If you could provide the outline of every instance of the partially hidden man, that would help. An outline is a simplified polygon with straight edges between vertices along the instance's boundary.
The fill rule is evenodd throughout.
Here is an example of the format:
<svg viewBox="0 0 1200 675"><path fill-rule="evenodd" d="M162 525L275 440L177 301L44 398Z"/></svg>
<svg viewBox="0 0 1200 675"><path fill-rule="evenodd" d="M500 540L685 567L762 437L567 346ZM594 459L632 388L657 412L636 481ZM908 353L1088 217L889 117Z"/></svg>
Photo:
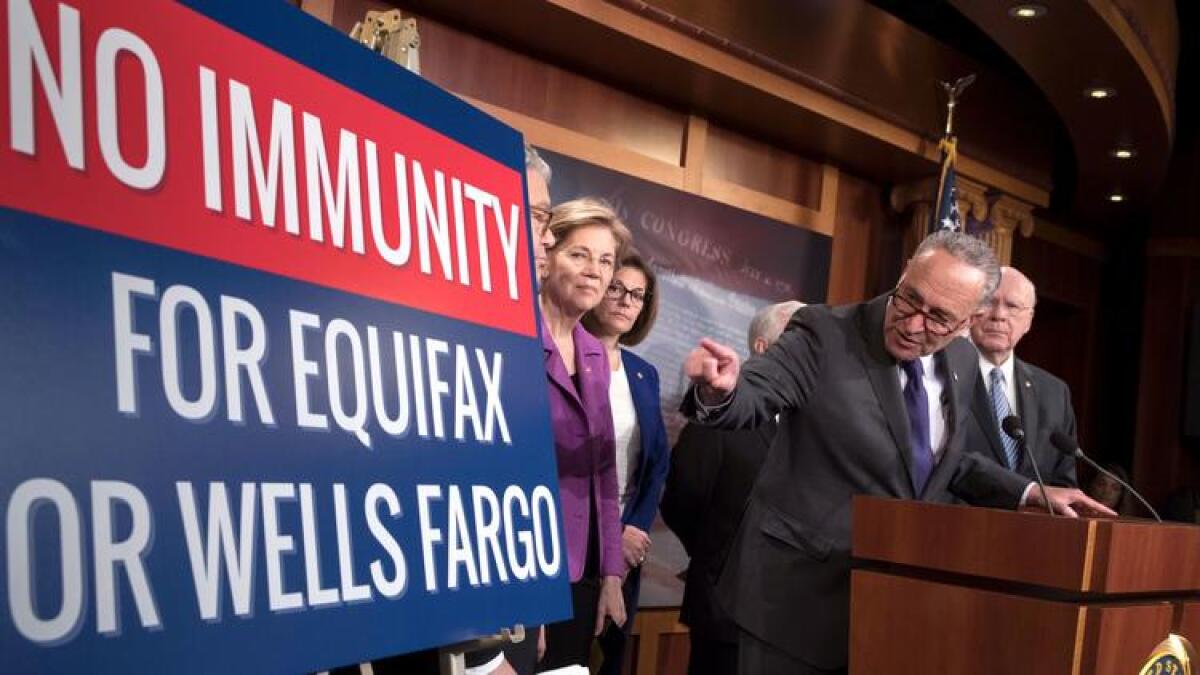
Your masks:
<svg viewBox="0 0 1200 675"><path fill-rule="evenodd" d="M967 449L984 455L1030 479L1035 479L1034 462L1046 484L1077 487L1075 459L1056 450L1050 442L1051 433L1058 431L1076 441L1076 423L1069 389L1065 382L1046 371L1017 357L1013 350L1031 328L1037 299L1035 286L1023 273L1011 267L1002 267L999 286L983 314L971 327L971 339L980 354L980 375L976 384L971 407L972 419L968 427ZM1001 429L1001 423L1007 415L1016 415L1021 419L1027 441L1027 450L1023 449Z"/></svg>
<svg viewBox="0 0 1200 675"><path fill-rule="evenodd" d="M738 655L738 628L716 599L718 580L755 481L775 435L777 425L773 418L756 428L726 431L690 422L684 427L671 453L671 464L660 508L663 520L677 536L687 552L689 560L679 620L689 627L688 675L728 675L737 671ZM794 312L805 305L797 301L787 301L759 309L750 324L747 343L751 355L761 354L779 338Z"/></svg>
<svg viewBox="0 0 1200 675"><path fill-rule="evenodd" d="M684 397L683 412L697 421L726 428L757 426L779 414L779 428L755 487L719 583L718 596L739 626L739 672L745 675L844 672L848 662L851 499L857 494L940 502L962 501L991 507L1046 506L1031 481L964 447L971 398L978 374L978 354L968 341L956 336L975 320L999 283L1000 269L991 251L980 239L946 230L929 236L917 249L892 292L864 303L839 307L809 306L798 311L776 344L741 367L735 351L706 339L688 355L684 368L694 385ZM1056 511L1071 515L1113 513L1075 488L1050 487L1047 494Z"/></svg>

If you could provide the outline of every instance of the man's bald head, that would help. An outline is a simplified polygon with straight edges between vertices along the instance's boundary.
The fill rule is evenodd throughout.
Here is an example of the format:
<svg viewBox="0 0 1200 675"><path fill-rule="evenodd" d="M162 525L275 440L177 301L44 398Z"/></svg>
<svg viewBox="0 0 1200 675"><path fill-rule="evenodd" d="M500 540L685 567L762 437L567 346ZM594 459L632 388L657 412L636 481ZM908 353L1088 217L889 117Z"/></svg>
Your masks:
<svg viewBox="0 0 1200 675"><path fill-rule="evenodd" d="M1017 269L1005 266L1001 270L1001 279L992 300L986 307L982 315L971 327L972 340L984 358L997 365L1006 361L1011 355L1017 344L1031 328L1036 300L1036 289L1032 281Z"/></svg>
<svg viewBox="0 0 1200 675"><path fill-rule="evenodd" d="M772 344L776 341L785 329L793 314L799 309L806 305L802 302L791 300L763 307L756 313L751 322L748 333L748 346L752 355L763 353Z"/></svg>

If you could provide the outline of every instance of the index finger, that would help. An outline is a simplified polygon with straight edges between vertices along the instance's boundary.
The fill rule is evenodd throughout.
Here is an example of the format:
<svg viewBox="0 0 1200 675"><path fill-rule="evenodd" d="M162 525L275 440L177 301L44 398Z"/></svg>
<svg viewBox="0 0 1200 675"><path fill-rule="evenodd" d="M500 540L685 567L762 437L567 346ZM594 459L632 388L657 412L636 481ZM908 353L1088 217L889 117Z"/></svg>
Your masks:
<svg viewBox="0 0 1200 675"><path fill-rule="evenodd" d="M705 337L700 340L700 345L712 354L720 359L725 360L732 358L736 358L736 352L732 349L715 341L710 338Z"/></svg>

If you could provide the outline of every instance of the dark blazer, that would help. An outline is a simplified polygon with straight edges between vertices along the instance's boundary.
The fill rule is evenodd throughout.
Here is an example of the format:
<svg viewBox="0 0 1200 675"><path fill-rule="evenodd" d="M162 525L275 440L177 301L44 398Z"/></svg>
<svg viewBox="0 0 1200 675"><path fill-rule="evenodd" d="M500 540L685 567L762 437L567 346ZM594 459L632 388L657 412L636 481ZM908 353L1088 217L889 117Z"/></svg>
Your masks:
<svg viewBox="0 0 1200 675"><path fill-rule="evenodd" d="M970 503L1014 509L1029 482L983 457L963 451L971 391L978 376L978 356L970 342L956 338L935 359L946 383L947 443L922 495L915 495L910 476L909 431L896 361L885 351L882 326L887 297L883 295L867 303L840 307L810 306L797 310L781 338L764 354L745 362L736 390L727 404L710 414L707 423L729 428L754 427L781 413L780 426L754 489L718 587L718 597L741 628L772 646L817 668L834 669L847 665L852 497L857 494L945 502L959 498ZM690 392L684 399L684 412L695 417L695 398Z"/></svg>
<svg viewBox="0 0 1200 675"><path fill-rule="evenodd" d="M681 622L689 626L694 639L700 638L736 644L738 636L737 626L716 600L717 583L755 481L771 443L777 425L771 420L759 428L744 430L721 430L693 424L684 427L672 451L671 467L661 506L663 519L681 541L690 558L681 609Z"/></svg>
<svg viewBox="0 0 1200 675"><path fill-rule="evenodd" d="M668 440L660 404L660 386L657 370L647 361L627 350L621 349L622 362L629 381L639 429L641 454L634 479L635 491L622 513L622 523L635 526L648 534L653 523L668 470Z"/></svg>
<svg viewBox="0 0 1200 675"><path fill-rule="evenodd" d="M1075 458L1059 453L1050 443L1050 434L1057 430L1076 440L1076 424L1068 386L1061 380L1048 372L1014 357L1014 377L1017 400L1017 411L1026 432L1028 452L1022 456L1016 471L1031 480L1036 479L1030 460L1035 460L1046 484L1069 487L1078 487ZM981 373L977 380L972 402L966 449L994 460L1002 466L1008 465L1001 439L1002 431L996 421L987 385Z"/></svg>

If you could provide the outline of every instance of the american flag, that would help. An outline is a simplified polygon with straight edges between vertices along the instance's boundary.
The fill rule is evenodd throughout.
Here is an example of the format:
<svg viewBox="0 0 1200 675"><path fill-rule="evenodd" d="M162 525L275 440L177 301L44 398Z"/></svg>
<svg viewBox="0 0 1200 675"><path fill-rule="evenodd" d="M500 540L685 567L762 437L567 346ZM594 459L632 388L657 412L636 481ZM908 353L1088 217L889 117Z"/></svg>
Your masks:
<svg viewBox="0 0 1200 675"><path fill-rule="evenodd" d="M956 231L963 231L962 220L959 213L957 198L956 175L956 140L952 135L942 139L939 144L942 158L934 211L929 228L929 234L944 229Z"/></svg>

